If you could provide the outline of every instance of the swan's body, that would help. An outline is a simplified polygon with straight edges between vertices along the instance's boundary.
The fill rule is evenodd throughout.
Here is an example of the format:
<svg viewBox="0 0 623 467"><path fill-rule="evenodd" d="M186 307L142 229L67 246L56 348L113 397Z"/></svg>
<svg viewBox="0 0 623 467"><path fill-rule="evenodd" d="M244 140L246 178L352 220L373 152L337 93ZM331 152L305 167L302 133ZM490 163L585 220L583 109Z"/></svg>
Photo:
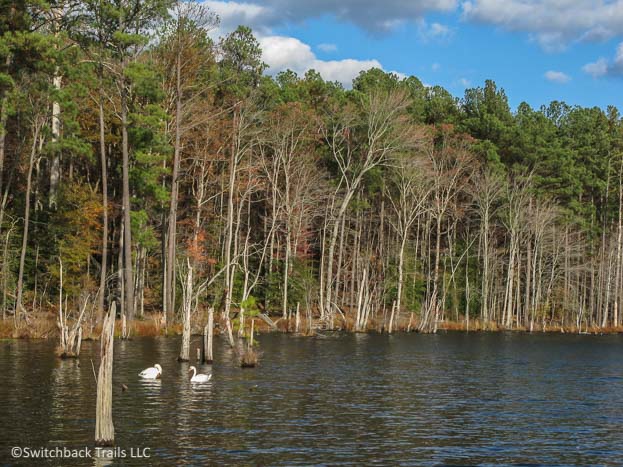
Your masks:
<svg viewBox="0 0 623 467"><path fill-rule="evenodd" d="M196 371L197 371L195 367L191 366L189 370L189 372L193 371L193 375L190 380L192 382L207 382L211 379L212 375L210 374L197 374Z"/></svg>
<svg viewBox="0 0 623 467"><path fill-rule="evenodd" d="M162 373L162 369L160 365L155 363L154 367L151 367L144 370L139 373L139 377L140 377L144 379L159 379Z"/></svg>

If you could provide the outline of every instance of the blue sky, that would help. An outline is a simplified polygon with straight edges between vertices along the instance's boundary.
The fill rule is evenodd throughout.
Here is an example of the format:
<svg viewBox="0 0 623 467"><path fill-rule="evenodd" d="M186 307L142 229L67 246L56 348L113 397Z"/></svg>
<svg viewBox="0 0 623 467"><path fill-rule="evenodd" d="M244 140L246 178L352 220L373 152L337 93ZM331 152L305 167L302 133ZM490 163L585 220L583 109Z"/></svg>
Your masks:
<svg viewBox="0 0 623 467"><path fill-rule="evenodd" d="M506 91L513 109L523 100L536 107L557 99L576 105L606 107L609 103L623 109L623 0L327 0L303 1L281 0L249 0L248 2L212 1L204 2L221 17L220 34L225 34L239 24L251 25L264 50L264 59L273 73L289 68L301 74L311 68L318 70L325 78L342 82L346 87L361 70L375 66L405 75L415 75L428 85L441 85L457 96L462 96L465 88L483 85L485 79L492 79Z"/></svg>

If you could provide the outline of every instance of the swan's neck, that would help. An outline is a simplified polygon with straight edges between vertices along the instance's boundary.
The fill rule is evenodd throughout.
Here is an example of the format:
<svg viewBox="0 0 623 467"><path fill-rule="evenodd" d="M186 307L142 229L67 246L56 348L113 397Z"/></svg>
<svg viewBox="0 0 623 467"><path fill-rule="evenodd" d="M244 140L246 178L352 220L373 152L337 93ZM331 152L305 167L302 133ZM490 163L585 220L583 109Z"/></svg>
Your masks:
<svg viewBox="0 0 623 467"><path fill-rule="evenodd" d="M196 376L196 369L194 368L191 369L193 373L192 379L193 378Z"/></svg>

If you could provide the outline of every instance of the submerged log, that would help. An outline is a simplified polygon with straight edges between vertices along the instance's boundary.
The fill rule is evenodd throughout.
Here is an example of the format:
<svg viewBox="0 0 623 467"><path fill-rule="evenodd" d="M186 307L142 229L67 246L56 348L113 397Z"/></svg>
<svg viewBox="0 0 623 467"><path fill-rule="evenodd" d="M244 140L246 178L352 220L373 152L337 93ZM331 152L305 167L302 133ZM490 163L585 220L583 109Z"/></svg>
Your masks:
<svg viewBox="0 0 623 467"><path fill-rule="evenodd" d="M274 330L277 330L277 326L275 322L270 319L267 315L263 313L259 313L258 317L260 318Z"/></svg>
<svg viewBox="0 0 623 467"><path fill-rule="evenodd" d="M97 446L112 446L114 443L114 427L112 417L112 383L114 331L115 317L116 309L115 302L113 302L107 315L104 320L100 341L101 349L101 356L97 382L96 417L95 442Z"/></svg>

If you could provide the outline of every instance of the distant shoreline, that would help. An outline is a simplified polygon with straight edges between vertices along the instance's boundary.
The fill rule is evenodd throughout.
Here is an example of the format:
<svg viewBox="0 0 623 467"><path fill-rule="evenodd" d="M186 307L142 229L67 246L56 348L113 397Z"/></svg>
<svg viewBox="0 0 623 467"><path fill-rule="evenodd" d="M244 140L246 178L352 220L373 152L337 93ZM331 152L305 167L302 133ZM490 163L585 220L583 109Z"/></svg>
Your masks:
<svg viewBox="0 0 623 467"><path fill-rule="evenodd" d="M438 332L504 332L589 335L607 335L623 333L623 327L584 327L580 330L575 326L563 326L559 323L534 324L532 330L523 326L504 328L492 322L484 326L479 320L470 320L469 324L465 321L443 320L438 325ZM334 329L325 329L317 318L313 318L311 332L305 319L301 320L299 332L295 331L295 318L273 317L269 320L275 324L271 327L260 318L256 318L256 329L261 333L280 333L311 337L330 331L338 331L346 333L373 334L388 333L381 322L372 321L365 331L353 331L352 323L348 318L336 320ZM16 323L12 317L0 321L0 339L8 340L27 339L58 339L58 329L55 315L51 313L42 313L29 319L27 323ZM175 323L167 327L162 322L160 312L152 315L147 315L142 319L136 319L129 323L130 337L167 337L180 336L182 332L182 323ZM91 325L87 323L83 328L83 341L98 340L101 331L99 325ZM408 330L408 319L402 316L392 333L418 333L415 325ZM192 336L199 336L203 327L200 319L192 325ZM115 326L115 337L121 337L122 321L117 318ZM215 334L220 335L225 328L217 324Z"/></svg>

